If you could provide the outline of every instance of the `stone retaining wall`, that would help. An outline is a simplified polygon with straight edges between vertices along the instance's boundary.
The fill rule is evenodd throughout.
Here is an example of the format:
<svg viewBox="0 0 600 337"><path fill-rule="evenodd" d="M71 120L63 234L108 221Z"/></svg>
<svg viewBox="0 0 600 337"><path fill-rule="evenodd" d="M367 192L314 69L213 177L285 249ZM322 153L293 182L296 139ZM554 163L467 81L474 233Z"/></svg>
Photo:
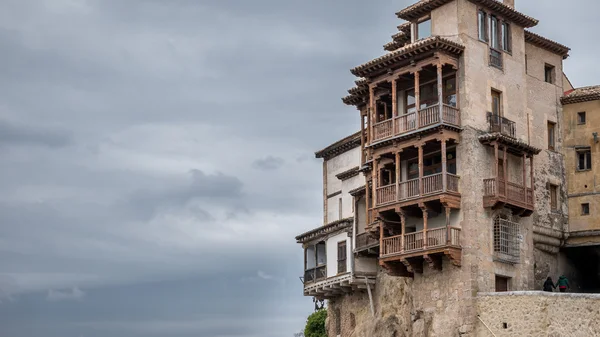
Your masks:
<svg viewBox="0 0 600 337"><path fill-rule="evenodd" d="M477 313L480 319L477 324L477 336L485 337L490 336L544 336L559 337L570 336L583 337L600 336L600 294L594 294L552 293L523 291L523 292L489 293L479 293L476 300Z"/></svg>

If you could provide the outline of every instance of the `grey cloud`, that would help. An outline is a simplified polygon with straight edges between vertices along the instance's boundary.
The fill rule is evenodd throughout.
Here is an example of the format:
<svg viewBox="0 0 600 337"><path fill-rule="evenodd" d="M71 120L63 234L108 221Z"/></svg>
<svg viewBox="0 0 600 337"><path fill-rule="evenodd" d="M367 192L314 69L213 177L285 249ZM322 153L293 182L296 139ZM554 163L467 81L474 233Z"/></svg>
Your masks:
<svg viewBox="0 0 600 337"><path fill-rule="evenodd" d="M80 290L77 286L69 290L54 290L52 289L48 291L47 297L46 297L48 301L66 301L73 300L77 301L82 300L85 295L86 295L84 291Z"/></svg>
<svg viewBox="0 0 600 337"><path fill-rule="evenodd" d="M282 158L278 157L271 156L267 156L267 157L259 159L258 158L255 162L254 160L253 166L258 169L265 170L275 170L281 167L285 162Z"/></svg>
<svg viewBox="0 0 600 337"><path fill-rule="evenodd" d="M21 125L13 123L0 119L0 145L13 144L20 144L39 145L51 147L62 147L71 144L73 140L70 132L58 129L41 127L34 127L27 125Z"/></svg>

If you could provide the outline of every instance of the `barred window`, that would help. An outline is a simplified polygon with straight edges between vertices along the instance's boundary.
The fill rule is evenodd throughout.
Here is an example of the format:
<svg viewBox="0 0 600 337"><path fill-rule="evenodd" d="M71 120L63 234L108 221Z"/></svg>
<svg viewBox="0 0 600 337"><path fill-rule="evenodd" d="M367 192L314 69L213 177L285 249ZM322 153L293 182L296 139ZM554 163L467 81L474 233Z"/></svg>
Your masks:
<svg viewBox="0 0 600 337"><path fill-rule="evenodd" d="M496 216L494 219L494 254L497 259L511 263L518 263L520 259L519 226L518 223L510 221L506 216Z"/></svg>

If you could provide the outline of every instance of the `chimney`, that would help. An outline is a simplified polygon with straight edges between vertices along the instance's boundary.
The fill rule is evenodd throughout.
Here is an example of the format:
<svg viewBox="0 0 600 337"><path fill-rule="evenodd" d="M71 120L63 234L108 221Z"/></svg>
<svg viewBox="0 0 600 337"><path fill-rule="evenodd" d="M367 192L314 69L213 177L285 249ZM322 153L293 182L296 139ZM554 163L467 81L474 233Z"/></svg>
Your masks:
<svg viewBox="0 0 600 337"><path fill-rule="evenodd" d="M503 0L503 3L508 6L512 8L514 8L515 2L515 0Z"/></svg>

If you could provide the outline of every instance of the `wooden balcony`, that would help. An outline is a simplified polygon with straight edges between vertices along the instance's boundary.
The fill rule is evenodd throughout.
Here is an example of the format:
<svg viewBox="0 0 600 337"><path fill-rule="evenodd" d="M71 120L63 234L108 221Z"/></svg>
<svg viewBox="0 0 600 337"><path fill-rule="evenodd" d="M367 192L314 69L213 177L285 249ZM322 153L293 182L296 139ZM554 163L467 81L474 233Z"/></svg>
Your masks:
<svg viewBox="0 0 600 337"><path fill-rule="evenodd" d="M448 256L453 264L459 266L461 265L461 251L460 236L461 228L448 226L446 227L427 229L427 231L421 231L383 238L380 250L380 261L385 269L394 269L393 265L397 262L401 262L409 273L422 272L422 264L423 260L427 261L434 269L441 269L441 257L445 255Z"/></svg>
<svg viewBox="0 0 600 337"><path fill-rule="evenodd" d="M402 203L413 200L425 198L445 193L448 193L460 196L458 189L459 181L459 176L450 173L446 173L446 185L444 188L444 177L442 173L438 173L424 177L420 179L418 178L380 187L376 189L376 207L384 206L389 204ZM422 179L422 184L419 183ZM422 185L422 194L421 192Z"/></svg>
<svg viewBox="0 0 600 337"><path fill-rule="evenodd" d="M326 278L327 276L327 269L326 265L322 265L324 266L321 266L305 270L304 277L304 285L312 283L317 282Z"/></svg>
<svg viewBox="0 0 600 337"><path fill-rule="evenodd" d="M414 132L440 125L446 125L459 128L461 124L460 117L460 109L446 104L441 105L434 105L417 111L379 122L373 125L373 143L403 135L408 135Z"/></svg>
<svg viewBox="0 0 600 337"><path fill-rule="evenodd" d="M356 291L362 291L369 287L373 288L375 285L376 273L371 274L367 273L359 273L355 274L349 272L328 278L324 278L306 283L306 275L304 281L304 296L313 296L319 299L328 299L332 298Z"/></svg>
<svg viewBox="0 0 600 337"><path fill-rule="evenodd" d="M484 195L483 199L484 207L491 207L495 209L503 207L507 207L513 209L518 214L522 216L528 216L532 214L534 209L534 198L533 189L511 182L498 178L484 179Z"/></svg>
<svg viewBox="0 0 600 337"><path fill-rule="evenodd" d="M357 253L377 253L373 249L378 247L381 242L368 233L367 232L356 235L355 247L354 252Z"/></svg>
<svg viewBox="0 0 600 337"><path fill-rule="evenodd" d="M508 119L497 114L493 114L492 112L488 112L489 131L493 133L493 132L497 132L510 137L515 138L516 134L516 123Z"/></svg>

